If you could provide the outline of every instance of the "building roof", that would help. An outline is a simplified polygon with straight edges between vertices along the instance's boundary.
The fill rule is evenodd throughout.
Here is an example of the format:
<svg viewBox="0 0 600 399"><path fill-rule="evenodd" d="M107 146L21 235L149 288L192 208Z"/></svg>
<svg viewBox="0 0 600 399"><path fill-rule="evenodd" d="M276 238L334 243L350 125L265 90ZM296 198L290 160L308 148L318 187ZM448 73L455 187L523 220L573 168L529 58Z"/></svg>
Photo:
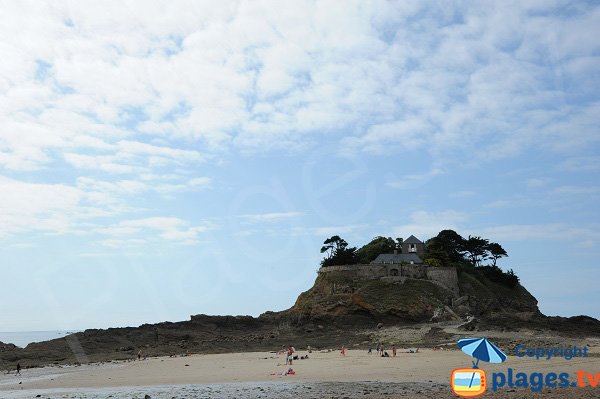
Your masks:
<svg viewBox="0 0 600 399"><path fill-rule="evenodd" d="M417 254L413 253L407 254L382 254L378 255L376 259L370 262L376 264L390 264L413 263L418 264L423 263L421 259Z"/></svg>
<svg viewBox="0 0 600 399"><path fill-rule="evenodd" d="M407 238L407 239L403 241L403 243L408 244L423 244L423 242L418 239L413 235Z"/></svg>

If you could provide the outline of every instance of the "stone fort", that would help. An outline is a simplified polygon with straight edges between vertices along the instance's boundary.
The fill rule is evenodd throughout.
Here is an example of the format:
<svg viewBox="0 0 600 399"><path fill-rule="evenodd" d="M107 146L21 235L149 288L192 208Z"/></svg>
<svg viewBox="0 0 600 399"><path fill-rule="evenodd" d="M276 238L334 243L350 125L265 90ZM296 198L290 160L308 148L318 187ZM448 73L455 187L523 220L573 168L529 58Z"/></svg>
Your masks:
<svg viewBox="0 0 600 399"><path fill-rule="evenodd" d="M422 258L425 253L425 244L412 235L407 240L403 241L400 254L397 250L392 254L381 254L369 264L358 264L321 267L318 273L337 275L349 278L362 280L377 279L403 284L408 279L426 280L450 291L455 298L459 295L458 276L455 267L436 267L423 264Z"/></svg>

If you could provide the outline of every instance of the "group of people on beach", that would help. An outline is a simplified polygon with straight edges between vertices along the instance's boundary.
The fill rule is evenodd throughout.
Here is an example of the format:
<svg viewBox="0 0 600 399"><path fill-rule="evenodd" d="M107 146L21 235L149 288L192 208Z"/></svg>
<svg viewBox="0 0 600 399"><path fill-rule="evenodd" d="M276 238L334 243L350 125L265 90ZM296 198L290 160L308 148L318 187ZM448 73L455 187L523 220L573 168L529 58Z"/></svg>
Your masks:
<svg viewBox="0 0 600 399"><path fill-rule="evenodd" d="M382 357L390 357L389 353L386 351L382 342L378 342L376 348L377 354L381 356ZM395 345L392 345L392 357L396 357L397 355L397 349ZM413 351L412 349L406 352L407 353L419 353L419 348L415 348L417 349ZM370 354L372 354L372 347L369 347L368 352Z"/></svg>
<svg viewBox="0 0 600 399"><path fill-rule="evenodd" d="M377 354L381 356L382 357L390 357L389 353L386 351L382 342L378 342L376 348ZM396 348L394 344L392 347L392 352L394 358L396 355ZM372 352L372 348L369 348L368 353L371 354Z"/></svg>

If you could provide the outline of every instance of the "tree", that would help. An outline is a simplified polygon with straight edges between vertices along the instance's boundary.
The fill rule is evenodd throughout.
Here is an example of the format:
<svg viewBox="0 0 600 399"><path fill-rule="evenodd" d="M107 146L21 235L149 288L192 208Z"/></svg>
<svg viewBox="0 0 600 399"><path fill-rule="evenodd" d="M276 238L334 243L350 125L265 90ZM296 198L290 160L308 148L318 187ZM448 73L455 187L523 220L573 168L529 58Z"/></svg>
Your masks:
<svg viewBox="0 0 600 399"><path fill-rule="evenodd" d="M464 261L463 251L464 253L464 238L452 230L442 230L437 236L430 239L426 242L427 250L427 254L426 258L435 259L443 265L448 265L446 264Z"/></svg>
<svg viewBox="0 0 600 399"><path fill-rule="evenodd" d="M403 239L404 238L396 238L396 248L398 251L398 253L402 253Z"/></svg>
<svg viewBox="0 0 600 399"><path fill-rule="evenodd" d="M479 266L482 260L487 259L487 255L489 240L482 238L478 236L471 236L469 235L468 239L464 240L463 245L463 250L467 255L467 257L473 266Z"/></svg>
<svg viewBox="0 0 600 399"><path fill-rule="evenodd" d="M322 260L321 265L324 266L328 266L350 264L358 263L358 258L356 254L356 247L352 247L348 248L348 242L336 235L325 240L321 249L320 253L327 253L327 256Z"/></svg>
<svg viewBox="0 0 600 399"><path fill-rule="evenodd" d="M323 241L323 245L320 251L322 253L327 253L329 258L333 256L335 252L341 248L347 248L348 243L340 237L335 235Z"/></svg>
<svg viewBox="0 0 600 399"><path fill-rule="evenodd" d="M393 253L397 248L396 242L390 237L377 236L373 239L367 244L362 247L357 251L357 255L361 263L369 263L375 259L379 254Z"/></svg>
<svg viewBox="0 0 600 399"><path fill-rule="evenodd" d="M500 244L496 243L489 243L487 246L487 250L490 254L489 258L493 260L493 262L492 266L496 266L496 263L498 259L508 256L507 252L502 248Z"/></svg>

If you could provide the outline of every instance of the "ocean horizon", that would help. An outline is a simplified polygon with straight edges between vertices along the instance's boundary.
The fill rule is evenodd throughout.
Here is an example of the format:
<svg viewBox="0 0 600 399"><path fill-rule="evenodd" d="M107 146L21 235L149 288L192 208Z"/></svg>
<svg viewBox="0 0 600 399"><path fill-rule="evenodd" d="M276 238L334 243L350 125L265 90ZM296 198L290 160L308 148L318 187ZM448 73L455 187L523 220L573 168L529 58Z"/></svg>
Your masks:
<svg viewBox="0 0 600 399"><path fill-rule="evenodd" d="M22 331L4 332L0 332L0 342L7 344L13 344L24 349L30 343L46 341L63 337L65 336L80 331L78 330L49 330L47 331Z"/></svg>

